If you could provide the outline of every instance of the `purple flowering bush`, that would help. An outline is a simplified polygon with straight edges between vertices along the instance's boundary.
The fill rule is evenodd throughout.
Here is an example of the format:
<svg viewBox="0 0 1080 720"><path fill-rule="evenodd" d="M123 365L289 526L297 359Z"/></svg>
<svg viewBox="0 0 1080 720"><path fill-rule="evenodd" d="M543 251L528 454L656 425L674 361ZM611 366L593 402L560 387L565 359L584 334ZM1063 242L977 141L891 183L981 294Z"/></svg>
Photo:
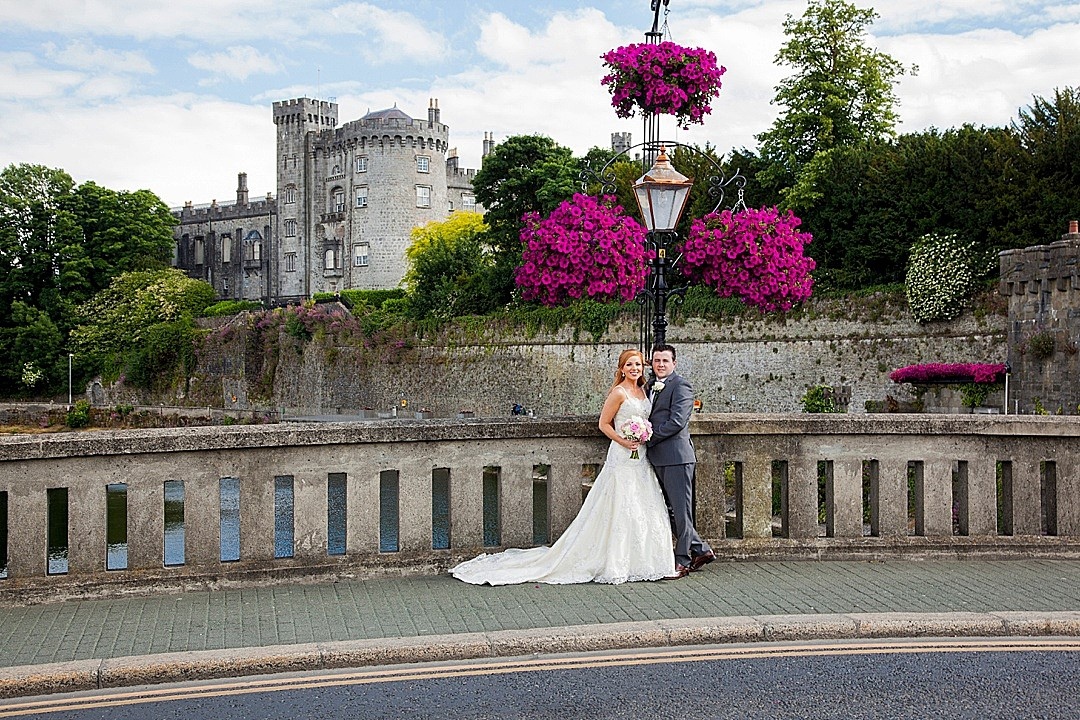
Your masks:
<svg viewBox="0 0 1080 720"><path fill-rule="evenodd" d="M674 115L680 127L687 128L690 123L703 123L703 116L711 113L710 101L719 95L721 79L727 68L718 65L715 54L701 48L687 48L666 40L658 44L639 43L617 48L601 56L609 73L601 81L612 93L612 103L618 117L626 118L633 117L636 108L644 114L660 113Z"/></svg>
<svg viewBox="0 0 1080 720"><path fill-rule="evenodd" d="M796 229L802 222L789 210L783 215L773 208L745 209L736 213L726 210L693 220L687 241L683 247L683 273L693 281L712 288L722 297L734 296L764 311L787 310L811 296L813 283L810 273L815 267L814 260L804 255L804 248L813 237Z"/></svg>
<svg viewBox="0 0 1080 720"><path fill-rule="evenodd" d="M517 268L515 280L524 300L534 300L546 305L559 305L575 299L586 298L602 301L618 299L628 303L644 285L652 252L645 249L645 229L622 211L611 196L600 198L576 193L572 199L562 203L548 217L541 219L538 213L526 213L520 237L524 246L522 264Z"/></svg>
<svg viewBox="0 0 1080 720"><path fill-rule="evenodd" d="M944 382L995 383L1001 381L1006 371L1006 364L966 363L928 363L905 366L892 371L888 377L896 383Z"/></svg>

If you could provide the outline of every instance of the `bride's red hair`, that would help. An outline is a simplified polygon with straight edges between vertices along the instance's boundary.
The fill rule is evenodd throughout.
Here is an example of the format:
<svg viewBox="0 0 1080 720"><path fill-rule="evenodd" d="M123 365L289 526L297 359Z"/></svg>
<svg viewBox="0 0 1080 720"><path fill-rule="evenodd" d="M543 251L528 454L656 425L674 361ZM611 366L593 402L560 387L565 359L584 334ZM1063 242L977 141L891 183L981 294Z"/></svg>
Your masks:
<svg viewBox="0 0 1080 720"><path fill-rule="evenodd" d="M621 383L624 378L622 368L625 365L629 358L636 355L641 360L643 372L636 383L640 386L645 385L645 359L643 353L636 349L626 349L620 354L617 367L614 374L614 380L609 392Z"/></svg>

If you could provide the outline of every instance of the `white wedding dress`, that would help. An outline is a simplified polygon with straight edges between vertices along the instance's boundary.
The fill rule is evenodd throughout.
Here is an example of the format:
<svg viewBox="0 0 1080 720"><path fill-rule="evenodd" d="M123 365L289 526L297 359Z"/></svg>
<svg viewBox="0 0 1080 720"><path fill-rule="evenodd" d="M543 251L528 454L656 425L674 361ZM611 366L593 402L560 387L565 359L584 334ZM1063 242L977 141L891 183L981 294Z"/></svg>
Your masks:
<svg viewBox="0 0 1080 720"><path fill-rule="evenodd" d="M510 549L494 555L484 554L450 569L454 577L472 584L504 585L531 582L566 584L593 582L616 584L629 581L656 580L674 575L675 569L671 529L667 508L657 479L647 458L645 445L639 447L640 459L630 459L631 452L612 440L604 464L574 521L551 547L544 546L526 549ZM632 416L648 417L652 402L626 397L615 415L614 425L617 429Z"/></svg>

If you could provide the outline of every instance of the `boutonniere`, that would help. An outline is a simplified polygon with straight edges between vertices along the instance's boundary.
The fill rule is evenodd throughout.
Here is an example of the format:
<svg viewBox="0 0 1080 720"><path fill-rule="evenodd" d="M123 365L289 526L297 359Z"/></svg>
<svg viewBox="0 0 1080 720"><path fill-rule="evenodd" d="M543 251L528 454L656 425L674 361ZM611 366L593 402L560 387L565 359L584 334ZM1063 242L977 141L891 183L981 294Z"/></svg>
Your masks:
<svg viewBox="0 0 1080 720"><path fill-rule="evenodd" d="M665 388L665 384L662 380L658 380L653 383L652 388L652 392L655 394L660 392Z"/></svg>

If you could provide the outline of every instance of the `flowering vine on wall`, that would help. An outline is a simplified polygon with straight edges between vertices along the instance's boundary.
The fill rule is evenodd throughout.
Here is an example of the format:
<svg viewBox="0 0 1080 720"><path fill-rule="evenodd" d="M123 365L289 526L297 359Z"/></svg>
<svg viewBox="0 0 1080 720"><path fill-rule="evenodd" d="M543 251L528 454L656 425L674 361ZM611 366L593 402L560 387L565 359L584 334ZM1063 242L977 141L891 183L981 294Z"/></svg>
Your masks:
<svg viewBox="0 0 1080 720"><path fill-rule="evenodd" d="M786 310L810 297L813 283L810 273L815 267L814 260L804 255L804 248L812 239L810 234L797 231L801 222L790 210L783 214L773 208L745 209L735 213L727 210L694 220L687 240L683 247L682 271L690 279L712 288L722 297L735 296L764 311Z"/></svg>
<svg viewBox="0 0 1080 720"><path fill-rule="evenodd" d="M637 222L623 213L623 209L609 195L599 199L583 194L575 194L571 200L565 201L546 218L541 218L538 213L526 213L520 236L523 246L523 259L515 278L524 300L534 300L546 305L558 305L574 299L589 298L601 301L619 299L628 303L644 286L651 254L644 246L645 229Z"/></svg>

